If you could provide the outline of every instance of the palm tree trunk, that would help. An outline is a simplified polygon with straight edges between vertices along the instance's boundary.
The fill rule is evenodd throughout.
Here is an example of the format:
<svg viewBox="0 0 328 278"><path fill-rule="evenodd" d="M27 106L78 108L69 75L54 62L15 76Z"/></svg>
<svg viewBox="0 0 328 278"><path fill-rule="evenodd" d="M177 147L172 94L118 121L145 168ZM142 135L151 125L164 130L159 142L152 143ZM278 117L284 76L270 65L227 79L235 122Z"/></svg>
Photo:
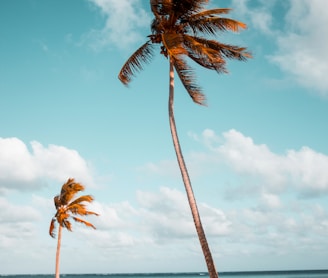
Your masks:
<svg viewBox="0 0 328 278"><path fill-rule="evenodd" d="M56 254L56 265L55 274L55 278L59 278L59 272L60 258L60 254L61 240L62 230L62 226L60 225L59 224L58 233L57 247Z"/></svg>
<svg viewBox="0 0 328 278"><path fill-rule="evenodd" d="M179 141L176 127L175 122L173 105L174 101L174 71L173 62L170 58L170 70L169 77L170 75L169 92L169 120L172 138L177 158L183 181L187 195L193 218L196 229L200 242L207 266L210 278L218 278L218 274L216 270L214 262L209 248L204 230L201 221L199 213L190 180L186 165L183 157L182 152Z"/></svg>

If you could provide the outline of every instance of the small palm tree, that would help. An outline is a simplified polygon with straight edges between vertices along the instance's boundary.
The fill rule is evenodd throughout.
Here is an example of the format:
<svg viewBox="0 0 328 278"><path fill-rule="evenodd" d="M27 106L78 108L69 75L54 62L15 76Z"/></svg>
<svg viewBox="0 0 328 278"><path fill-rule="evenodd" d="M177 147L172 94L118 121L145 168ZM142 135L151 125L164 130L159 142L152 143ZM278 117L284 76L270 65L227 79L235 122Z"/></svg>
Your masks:
<svg viewBox="0 0 328 278"><path fill-rule="evenodd" d="M76 180L69 178L67 182L63 184L60 195L54 196L54 202L56 209L56 214L52 219L50 224L49 233L51 237L55 238L55 224L57 221L59 225L58 232L57 246L56 257L56 266L55 277L59 278L59 266L60 250L61 242L62 228L66 228L70 231L72 231L72 225L68 218L72 218L76 222L82 223L89 227L96 229L94 225L76 216L77 215L81 216L92 215L98 215L97 213L90 211L86 209L86 203L90 203L95 199L90 195L84 195L77 198L73 199L77 193L84 190L85 188L82 184L74 182Z"/></svg>
<svg viewBox="0 0 328 278"><path fill-rule="evenodd" d="M169 120L172 138L179 166L184 184L196 229L204 255L210 277L213 278L219 277L217 273L202 225L186 165L185 164L180 145L176 128L173 108L174 96L174 69L188 93L194 102L201 105L206 105L205 98L200 87L196 84L194 71L188 64L186 59L188 58L205 68L213 70L219 73L223 73L227 72L225 65L227 59L247 60L252 55L246 51L246 48L226 44L210 39L209 36L225 31L229 31L236 32L247 27L244 23L229 18L221 17L221 15L229 13L230 9L216 9L204 10L204 6L208 3L208 0L150 0L151 10L154 16L151 26L151 35L148 36L149 40L133 53L123 66L118 76L121 82L126 85L130 82L132 77L143 68L142 66L153 58L155 44L160 45L161 52L169 61Z"/></svg>

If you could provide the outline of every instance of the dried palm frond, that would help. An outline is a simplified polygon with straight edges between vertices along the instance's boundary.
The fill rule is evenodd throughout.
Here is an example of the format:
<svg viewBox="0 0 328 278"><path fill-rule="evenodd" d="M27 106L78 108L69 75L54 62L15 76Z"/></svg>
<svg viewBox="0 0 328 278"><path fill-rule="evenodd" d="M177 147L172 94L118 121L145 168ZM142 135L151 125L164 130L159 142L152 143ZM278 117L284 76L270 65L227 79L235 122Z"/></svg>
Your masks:
<svg viewBox="0 0 328 278"><path fill-rule="evenodd" d="M58 195L54 197L54 204L57 210L61 205L62 205L60 200L60 196Z"/></svg>
<svg viewBox="0 0 328 278"><path fill-rule="evenodd" d="M195 103L202 105L206 105L206 100L204 95L202 92L201 88L196 84L195 79L195 74L192 68L188 66L188 65L184 60L181 54L180 56L178 56L172 57L173 64L176 71L182 83L190 96Z"/></svg>
<svg viewBox="0 0 328 278"><path fill-rule="evenodd" d="M149 41L144 44L136 51L130 57L123 66L119 74L119 80L126 85L131 81L131 77L135 75L135 73L141 71L142 69L142 65L149 62L153 56L153 49L152 51L153 46L150 41Z"/></svg>
<svg viewBox="0 0 328 278"><path fill-rule="evenodd" d="M86 226L91 227L95 229L97 228L92 224L91 223L80 218L74 217L72 217L75 221L86 225Z"/></svg>
<svg viewBox="0 0 328 278"><path fill-rule="evenodd" d="M91 203L94 199L91 195L85 195L81 196L76 199L69 204L69 206L76 205L74 204L79 204L85 202Z"/></svg>
<svg viewBox="0 0 328 278"><path fill-rule="evenodd" d="M79 183L76 183L74 179L70 178L62 187L62 189L60 195L61 204L63 205L67 205L74 196L80 191L84 191L84 189L85 189L83 185Z"/></svg>
<svg viewBox="0 0 328 278"><path fill-rule="evenodd" d="M244 61L248 58L252 57L251 53L247 52L246 49L247 48L224 44L214 40L210 40L198 37L193 37L194 40L204 46L204 49L212 49L212 50L217 52L224 58L240 60L240 61ZM189 46L192 47L192 44Z"/></svg>
<svg viewBox="0 0 328 278"><path fill-rule="evenodd" d="M55 226L56 218L52 218L51 222L50 223L49 231L49 235L54 238L55 238L55 231L54 233Z"/></svg>

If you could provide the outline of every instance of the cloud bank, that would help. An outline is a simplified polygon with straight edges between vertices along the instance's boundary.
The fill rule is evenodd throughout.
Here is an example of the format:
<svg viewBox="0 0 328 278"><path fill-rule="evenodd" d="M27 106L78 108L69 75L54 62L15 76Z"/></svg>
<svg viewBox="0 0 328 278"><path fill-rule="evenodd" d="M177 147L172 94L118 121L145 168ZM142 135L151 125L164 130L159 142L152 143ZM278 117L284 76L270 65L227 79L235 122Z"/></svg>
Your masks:
<svg viewBox="0 0 328 278"><path fill-rule="evenodd" d="M256 29L265 34L275 42L277 49L267 57L271 62L277 65L281 70L289 75L299 84L309 89L311 93L319 95L323 97L328 97L328 81L326 77L328 73L328 52L325 50L328 43L328 29L324 27L328 25L328 2L320 0L291 0L282 2L280 1L265 1L257 0L261 3L260 8L253 8L252 1L246 0L234 0L233 4L235 11L241 15L248 22L249 28ZM273 13L278 11L285 14L283 22L275 22Z"/></svg>
<svg viewBox="0 0 328 278"><path fill-rule="evenodd" d="M14 138L0 138L0 192L13 189L20 190L32 190L39 189L44 186L47 179L63 182L70 177L78 179L82 182L91 186L94 185L93 179L90 167L86 161L75 151L62 146L52 145L45 147L40 143L36 141L30 142L30 148L22 140Z"/></svg>
<svg viewBox="0 0 328 278"><path fill-rule="evenodd" d="M328 208L323 198L328 192L328 156L305 146L298 150L288 150L281 154L275 153L266 145L255 143L253 139L236 130L231 130L217 135L213 130L208 129L199 134L191 134L192 138L204 147L203 151L185 155L192 169L198 168L197 179L203 189L208 188L216 179L218 186L212 189L213 196L207 196L208 204L196 195L198 206L214 259L226 267L233 267L236 260L240 261L239 269L256 270L268 264L272 269L273 260L278 268L293 268L301 263L303 254L312 254L320 265L324 265L323 258L327 258ZM136 190L134 199L111 203L99 202L95 193L95 202L91 204L90 209L99 213L99 217L90 216L89 220L96 226L97 230L89 229L75 223L73 233L65 232L63 239L62 254L62 271L67 273L75 271L78 264L80 271L85 273L96 270L100 272L124 272L124 262L131 262L128 269L134 273L144 269L155 272L164 271L170 264L170 271L181 271L184 267L190 271L198 271L205 268L185 192L170 186L177 178L171 174L171 166L161 170L161 176L167 174L166 184L151 190ZM29 268L29 259L39 262L38 272L47 273L53 264L56 241L47 236L48 225L54 211L51 195L47 198L35 195L27 198L25 193L25 204L18 204L11 200L0 197L0 248L0 259L7 264L4 273L17 273L17 269L12 269L11 260L22 261L22 267L26 272ZM48 177L60 179L66 172L68 165L75 165L69 172L76 171L77 176L85 171L90 174L82 177L92 178L85 162L76 151L58 146L43 147L39 142L31 142L31 150L20 140L16 138L0 139L1 174L2 184L21 183L14 188L23 195L27 188L32 189L30 181ZM138 170L148 172L148 176L159 174L158 169L164 164L160 161L149 163ZM248 264L248 258L257 258L257 265ZM208 175L212 178L210 184L204 178ZM26 170L18 171L24 166L23 162L28 165ZM290 262L289 257L294 257L295 266ZM156 268L149 267L156 259ZM225 174L223 178L219 169L223 169ZM81 241L86 243L81 249ZM79 257L74 256L78 249ZM295 254L301 257L295 259Z"/></svg>
<svg viewBox="0 0 328 278"><path fill-rule="evenodd" d="M246 176L253 179L255 184L269 193L283 193L289 190L295 190L300 194L311 196L319 196L328 194L328 156L305 146L298 150L287 150L285 154L277 154L273 152L264 144L256 144L252 139L233 129L226 132L221 136L216 135L214 131L208 129L203 132L201 138L195 137L197 139L202 141L214 154L218 156L218 160L230 167L236 174Z"/></svg>

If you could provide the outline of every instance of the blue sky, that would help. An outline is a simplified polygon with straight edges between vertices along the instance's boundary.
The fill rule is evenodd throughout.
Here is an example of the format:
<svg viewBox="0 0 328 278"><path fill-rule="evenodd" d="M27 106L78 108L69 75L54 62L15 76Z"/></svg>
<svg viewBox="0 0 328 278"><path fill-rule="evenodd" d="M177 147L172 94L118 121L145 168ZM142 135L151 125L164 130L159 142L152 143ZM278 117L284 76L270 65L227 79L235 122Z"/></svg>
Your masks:
<svg viewBox="0 0 328 278"><path fill-rule="evenodd" d="M49 223L55 212L53 199L69 176L86 185L86 194L92 194L96 200L91 207L100 217L88 218L98 229L91 230L75 224L73 233L64 231L62 244L61 273L167 272L206 271L178 169L169 130L167 106L168 92L168 63L160 54L125 88L116 77L124 62L146 39L152 17L146 0L56 0L1 0L0 5L0 127L0 274L31 273L54 273L56 241L48 235ZM238 34L223 34L216 39L224 42L248 47L255 57L247 62L228 62L229 75L221 75L196 67L198 82L207 96L208 107L196 106L177 79L175 105L177 126L184 154L189 170L203 223L218 271L305 269L327 268L328 250L328 134L326 120L328 116L328 55L326 49L328 42L328 2L324 0L238 0L214 1L208 7L233 7L230 17L246 22L248 29Z"/></svg>

